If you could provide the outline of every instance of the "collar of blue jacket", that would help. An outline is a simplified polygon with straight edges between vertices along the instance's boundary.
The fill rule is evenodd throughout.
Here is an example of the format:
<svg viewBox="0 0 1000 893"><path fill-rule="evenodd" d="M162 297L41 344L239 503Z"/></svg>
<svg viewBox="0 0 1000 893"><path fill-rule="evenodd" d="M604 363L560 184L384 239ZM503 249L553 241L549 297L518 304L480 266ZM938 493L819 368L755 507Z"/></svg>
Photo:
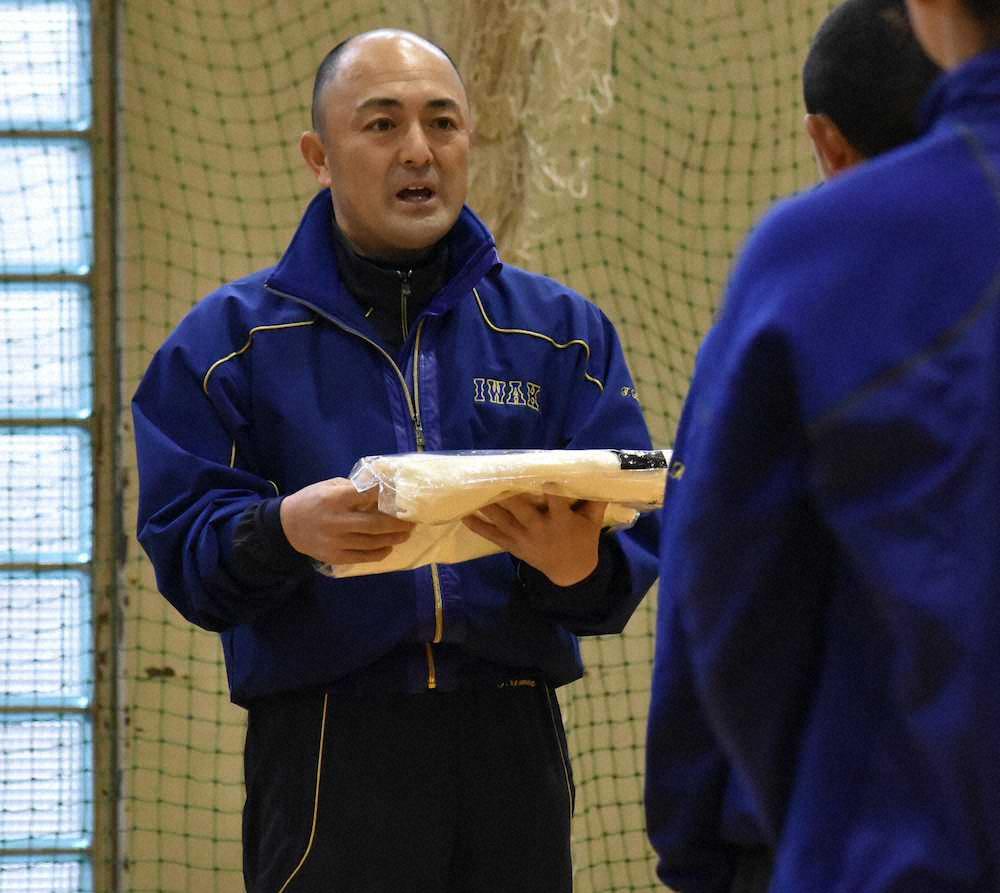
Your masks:
<svg viewBox="0 0 1000 893"><path fill-rule="evenodd" d="M364 311L346 290L337 271L332 224L332 196L327 189L313 197L283 257L268 278L266 285L269 289L291 296L323 313L355 326L360 325ZM466 258L465 262L455 270L438 294L433 297L425 312L431 315L441 314L470 293L473 287L493 268L501 264L494 239L486 226L471 209L465 206L451 231L446 237L451 258Z"/></svg>
<svg viewBox="0 0 1000 893"><path fill-rule="evenodd" d="M966 123L980 116L992 117L995 102L1000 99L1000 49L980 54L954 69L941 75L935 82L921 104L921 117L924 132L959 115Z"/></svg>

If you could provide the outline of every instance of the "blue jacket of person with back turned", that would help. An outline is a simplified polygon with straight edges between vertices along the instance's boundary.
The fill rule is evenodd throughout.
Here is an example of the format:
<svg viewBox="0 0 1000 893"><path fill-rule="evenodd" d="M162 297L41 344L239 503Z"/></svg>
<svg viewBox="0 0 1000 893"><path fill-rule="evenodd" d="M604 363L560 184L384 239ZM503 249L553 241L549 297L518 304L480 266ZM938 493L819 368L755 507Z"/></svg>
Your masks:
<svg viewBox="0 0 1000 893"><path fill-rule="evenodd" d="M702 349L679 429L663 521L660 612L648 744L647 808L651 841L661 854L670 853L676 829L672 798L687 786L722 778L701 808L716 815L731 791L714 761L723 760L766 842L778 851L771 893L823 890L942 893L996 889L1000 883L1000 422L1000 53L987 51L942 77L925 103L926 134L915 143L777 207L753 234L733 275L722 315ZM683 649L691 686L677 685L676 649ZM726 851L708 838L702 861L725 860Z"/></svg>

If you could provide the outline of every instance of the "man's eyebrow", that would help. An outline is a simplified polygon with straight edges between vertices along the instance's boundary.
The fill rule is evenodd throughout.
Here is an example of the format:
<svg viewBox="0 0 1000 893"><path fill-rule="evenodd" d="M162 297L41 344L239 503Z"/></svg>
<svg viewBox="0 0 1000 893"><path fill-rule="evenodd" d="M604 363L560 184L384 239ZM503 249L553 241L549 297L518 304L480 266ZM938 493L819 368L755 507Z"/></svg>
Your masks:
<svg viewBox="0 0 1000 893"><path fill-rule="evenodd" d="M375 96L366 99L356 107L356 112L361 112L371 108L402 108L402 102L396 98ZM447 97L432 99L425 103L425 108L434 109L443 109L460 111L461 105L455 100Z"/></svg>
<svg viewBox="0 0 1000 893"><path fill-rule="evenodd" d="M425 107L436 109L445 109L459 111L461 110L461 106L456 100L449 98L440 98L438 99L433 99L427 102Z"/></svg>
<svg viewBox="0 0 1000 893"><path fill-rule="evenodd" d="M356 107L356 111L363 111L370 108L382 108L399 107L403 104L397 99L386 97L372 97L363 101Z"/></svg>

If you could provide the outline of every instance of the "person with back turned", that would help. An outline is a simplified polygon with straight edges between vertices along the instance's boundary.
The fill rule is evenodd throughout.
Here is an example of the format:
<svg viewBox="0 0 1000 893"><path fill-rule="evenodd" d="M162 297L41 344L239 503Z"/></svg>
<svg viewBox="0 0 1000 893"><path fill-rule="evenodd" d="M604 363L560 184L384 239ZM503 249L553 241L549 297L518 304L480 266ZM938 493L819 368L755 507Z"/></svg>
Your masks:
<svg viewBox="0 0 1000 893"><path fill-rule="evenodd" d="M848 0L835 8L815 36L803 68L806 125L826 185L780 206L765 220L738 267L720 321L702 348L678 437L677 463L670 483L647 760L647 812L650 837L660 857L659 876L677 891L864 890L878 877L875 846L854 866L856 841L843 847L850 869L836 861L843 825L810 835L809 868L789 870L786 855L805 827L785 819L781 798L777 818L762 807L761 785L770 797L794 784L803 795L817 781L796 763L803 718L810 711L825 641L843 633L825 627L839 552L826 537L829 522L814 503L810 426L800 433L798 375L848 385L846 371L858 365L837 352L850 349L839 316L863 326L903 300L888 269L910 255L910 246L885 242L897 201L886 190L884 208L863 200L872 178L892 179L895 164L919 151L921 101L941 71L917 43L902 0ZM828 767L839 780L838 796L863 800L870 792L852 776L853 761ZM865 740L846 713L842 726L814 732L832 737L816 746L836 746L837 739ZM861 458L838 454L843 484L864 467ZM855 531L857 545L875 546L883 524L872 515L870 532ZM817 825L836 801L815 802L806 824ZM773 222L793 213L796 221L776 240ZM864 673L866 662L859 652L846 671ZM894 449L891 435L880 445L873 431L871 448ZM880 217L883 228L866 236L858 234ZM716 530L725 541L725 557L715 551ZM871 239L869 257L858 258L866 238ZM891 343L885 330L872 329L873 336ZM866 344L858 357L876 363ZM747 760L767 760L748 774ZM893 851L895 841L887 835L883 849ZM860 477L855 498L865 498Z"/></svg>

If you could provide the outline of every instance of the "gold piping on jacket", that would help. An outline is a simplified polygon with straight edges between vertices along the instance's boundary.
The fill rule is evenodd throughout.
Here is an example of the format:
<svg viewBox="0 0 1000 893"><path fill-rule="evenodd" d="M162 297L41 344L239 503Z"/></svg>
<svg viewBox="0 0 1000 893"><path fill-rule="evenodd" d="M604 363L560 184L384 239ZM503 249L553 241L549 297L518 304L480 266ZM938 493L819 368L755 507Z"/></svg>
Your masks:
<svg viewBox="0 0 1000 893"><path fill-rule="evenodd" d="M515 328L505 328L495 325L487 314L481 297L477 289L473 287L473 292L483 318L489 328L496 332L506 334L519 334L534 337L545 341L559 349L564 349L574 346L582 347L588 364L591 355L591 351L588 343L581 339L573 339L564 343L557 342L548 335L530 330ZM605 390L602 382L590 375L585 369L583 378L596 385L601 391Z"/></svg>
<svg viewBox="0 0 1000 893"><path fill-rule="evenodd" d="M230 468L235 469L236 465L237 449L236 441L233 441L230 458L229 465ZM277 484L268 478L267 481L274 489L276 496L281 496L280 491Z"/></svg>
<svg viewBox="0 0 1000 893"><path fill-rule="evenodd" d="M325 734L329 694L324 693L319 750L319 754L317 764L313 814L310 835L305 851L296 867L279 889L277 893L283 893L299 872L309 856L315 840L317 824Z"/></svg>
<svg viewBox="0 0 1000 893"><path fill-rule="evenodd" d="M443 638L444 617L443 614L443 600L439 572L437 564L432 564L431 569L435 603L435 633L432 642L436 644L441 642Z"/></svg>
<svg viewBox="0 0 1000 893"><path fill-rule="evenodd" d="M217 367L228 361L241 355L251 347L254 336L257 332L301 327L315 324L315 320L306 320L292 323L255 326L249 331L246 343L240 349L229 354L212 363L203 378L202 384L204 393L208 394L208 382Z"/></svg>
<svg viewBox="0 0 1000 893"><path fill-rule="evenodd" d="M428 671L428 689L436 689L436 667L433 655L433 646L429 643L425 643Z"/></svg>
<svg viewBox="0 0 1000 893"><path fill-rule="evenodd" d="M562 766L567 794L567 801L570 823L572 823L573 813L573 796L569 769L559 733L559 721L557 712L559 705L550 685L543 681L543 687L545 691L550 717L552 723L556 746L560 756L560 761Z"/></svg>

